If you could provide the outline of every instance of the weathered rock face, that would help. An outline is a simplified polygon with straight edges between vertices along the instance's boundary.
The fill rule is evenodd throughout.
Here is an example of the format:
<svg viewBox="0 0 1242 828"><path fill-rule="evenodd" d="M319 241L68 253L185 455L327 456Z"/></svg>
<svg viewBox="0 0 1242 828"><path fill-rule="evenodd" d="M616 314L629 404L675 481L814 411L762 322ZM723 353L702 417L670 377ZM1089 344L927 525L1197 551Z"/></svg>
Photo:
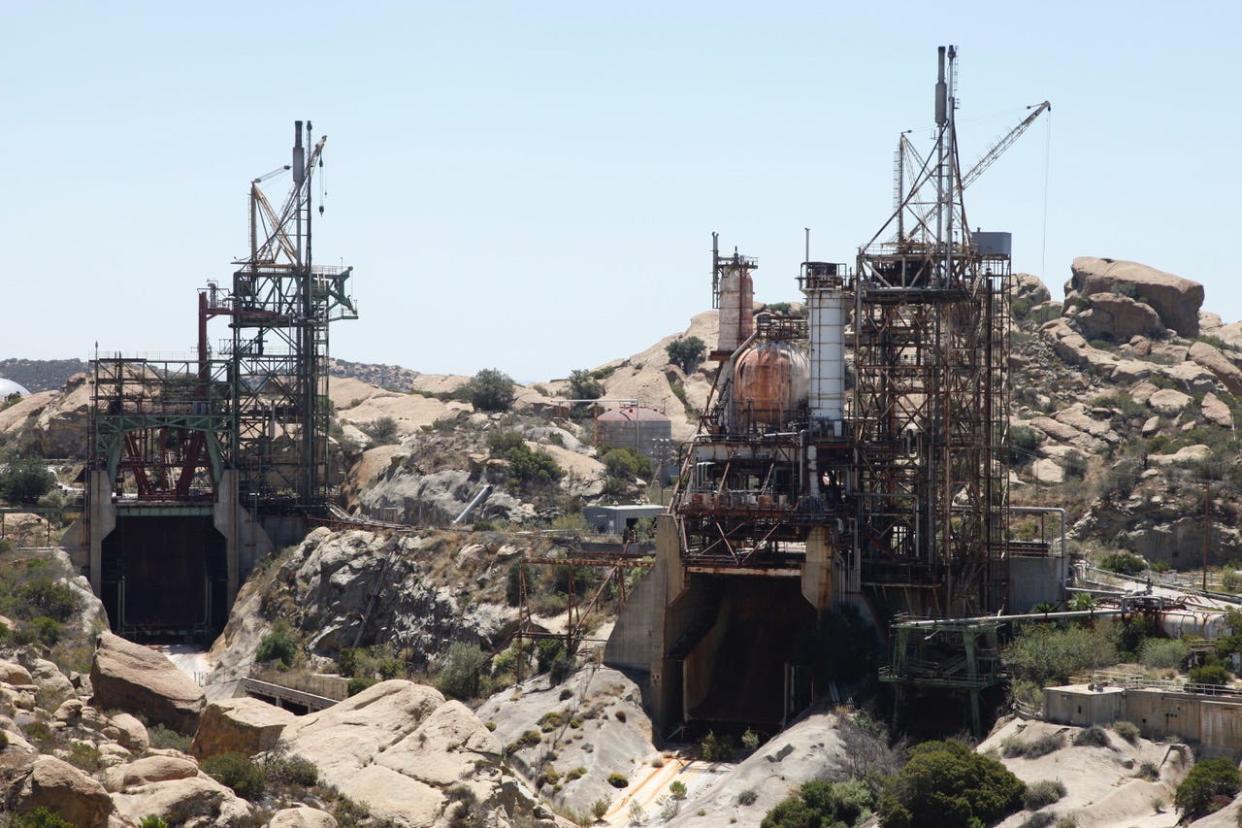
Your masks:
<svg viewBox="0 0 1242 828"><path fill-rule="evenodd" d="M254 824L253 811L249 803L235 795L231 790L205 775L139 784L112 795L118 815L136 824L149 815L160 816L170 824L192 828L246 828Z"/></svg>
<svg viewBox="0 0 1242 828"><path fill-rule="evenodd" d="M1205 342L1195 342L1189 347L1188 358L1194 362L1210 371L1223 383L1230 393L1237 394L1242 393L1242 371L1219 349Z"/></svg>
<svg viewBox="0 0 1242 828"><path fill-rule="evenodd" d="M186 734L194 733L205 701L202 691L164 655L105 631L99 636L90 674L96 705L103 708L143 714L151 720Z"/></svg>
<svg viewBox="0 0 1242 828"><path fill-rule="evenodd" d="M537 808L531 796L513 798L515 780L500 766L501 743L463 704L446 701L435 689L402 680L384 681L330 708L299 718L286 726L278 746L318 765L321 778L350 798L367 804L373 815L401 826L430 826L445 818L451 803L445 792L458 784L471 789L485 813L502 806L507 816L530 816Z"/></svg>
<svg viewBox="0 0 1242 828"><path fill-rule="evenodd" d="M291 712L253 698L240 697L209 703L204 710L190 750L195 757L201 759L223 753L235 752L250 756L274 748L285 726L295 718Z"/></svg>
<svg viewBox="0 0 1242 828"><path fill-rule="evenodd" d="M641 705L641 690L634 682L616 670L591 666L578 670L563 683L550 687L546 677L537 677L492 696L477 711L479 719L495 727L495 736L510 748L510 762L524 772L530 782L538 779L541 758L551 753L557 755L552 767L560 772L562 788L556 796L575 810L588 811L593 801L613 799L617 792L606 782L610 774L620 773L636 788L645 774L653 770L650 763L659 753L653 743L652 725ZM541 734L538 744L527 744L521 737L530 730ZM587 771L573 780L565 774L580 767ZM553 795L550 784L544 794Z"/></svg>
<svg viewBox="0 0 1242 828"><path fill-rule="evenodd" d="M1164 327L1158 314L1151 306L1122 295L1110 293L1097 293L1089 297L1091 307L1074 316L1074 323L1087 339L1103 338L1120 342L1127 341L1137 335L1157 335L1163 332Z"/></svg>
<svg viewBox="0 0 1242 828"><path fill-rule="evenodd" d="M279 810L275 813L267 824L267 828L337 828L338 823L331 815L321 810L304 806Z"/></svg>
<svg viewBox="0 0 1242 828"><path fill-rule="evenodd" d="M93 828L106 825L114 805L103 786L70 764L50 756L40 756L34 760L26 776L11 788L9 807L13 812L24 813L39 807L44 807L58 814L77 828Z"/></svg>
<svg viewBox="0 0 1242 828"><path fill-rule="evenodd" d="M1147 398L1146 403L1154 410L1163 416L1169 417L1174 416L1183 410L1193 400L1190 396L1174 389L1165 388L1157 390Z"/></svg>
<svg viewBox="0 0 1242 828"><path fill-rule="evenodd" d="M1204 299L1203 285L1135 262L1092 257L1077 257L1071 265L1072 277L1066 292L1075 291L1081 296L1090 297L1102 293L1116 294L1133 292L1138 299L1155 309L1164 325L1175 330L1182 336L1193 337L1199 335L1199 311Z"/></svg>
<svg viewBox="0 0 1242 828"><path fill-rule="evenodd" d="M199 770L197 764L189 759L157 755L138 759L129 763L115 766L107 769L104 775L104 787L111 792L118 792L153 783L197 777Z"/></svg>

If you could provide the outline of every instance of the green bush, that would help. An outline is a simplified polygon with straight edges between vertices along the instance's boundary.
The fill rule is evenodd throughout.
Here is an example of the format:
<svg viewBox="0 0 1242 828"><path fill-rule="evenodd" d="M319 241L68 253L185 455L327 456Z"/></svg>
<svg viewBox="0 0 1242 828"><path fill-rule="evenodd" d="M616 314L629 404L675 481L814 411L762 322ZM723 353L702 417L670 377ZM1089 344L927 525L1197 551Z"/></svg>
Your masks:
<svg viewBox="0 0 1242 828"><path fill-rule="evenodd" d="M736 798L736 804L739 806L747 807L754 804L758 800L758 795L754 790L748 789L739 793Z"/></svg>
<svg viewBox="0 0 1242 828"><path fill-rule="evenodd" d="M157 749L172 749L188 754L192 738L179 733L161 724L147 724L150 747Z"/></svg>
<svg viewBox="0 0 1242 828"><path fill-rule="evenodd" d="M370 423L361 425L360 429L370 438L375 445L389 445L399 443L399 431L397 422L394 418L385 416Z"/></svg>
<svg viewBox="0 0 1242 828"><path fill-rule="evenodd" d="M1008 447L1011 465L1021 467L1031 462L1034 458L1035 452L1039 445L1040 440L1039 433L1032 428L1024 426L1016 425L1009 428L1009 440Z"/></svg>
<svg viewBox="0 0 1242 828"><path fill-rule="evenodd" d="M1020 809L1025 785L997 760L975 753L965 744L952 741L924 742L914 748L906 765L886 783L878 809L883 828L976 828L980 825L991 825Z"/></svg>
<svg viewBox="0 0 1242 828"><path fill-rule="evenodd" d="M1026 810L1034 811L1056 802L1065 796L1067 792L1065 785L1058 780L1044 780L1028 785L1023 796L1023 805Z"/></svg>
<svg viewBox="0 0 1242 828"><path fill-rule="evenodd" d="M375 684L376 680L372 677L368 676L351 677L347 684L347 692L349 696L357 695Z"/></svg>
<svg viewBox="0 0 1242 828"><path fill-rule="evenodd" d="M765 816L760 828L810 828L843 826L849 828L856 825L870 815L874 800L871 790L866 784L858 780L831 782L823 780L814 780L804 783L796 794L782 801Z"/></svg>
<svg viewBox="0 0 1242 828"><path fill-rule="evenodd" d="M1219 809L1224 804L1221 800L1231 798L1237 794L1242 784L1242 776L1232 760L1225 758L1215 758L1197 762L1178 787L1175 796L1175 805L1185 821L1190 821Z"/></svg>
<svg viewBox="0 0 1242 828"><path fill-rule="evenodd" d="M639 478L650 479L652 475L652 467L649 459L629 448L612 448L604 454L601 459L605 466L608 475L627 481L632 481Z"/></svg>
<svg viewBox="0 0 1242 828"><path fill-rule="evenodd" d="M568 397L572 399L593 400L601 398L604 393L604 385L599 382L591 371L582 369L572 371L568 381Z"/></svg>
<svg viewBox="0 0 1242 828"><path fill-rule="evenodd" d="M1211 663L1195 667L1189 671L1188 676L1190 682L1196 684L1224 686L1229 684L1231 679L1229 671L1220 663Z"/></svg>
<svg viewBox="0 0 1242 828"><path fill-rule="evenodd" d="M1111 747L1107 732L1101 727L1097 725L1093 725L1080 731L1073 739L1073 745L1078 746Z"/></svg>
<svg viewBox="0 0 1242 828"><path fill-rule="evenodd" d="M141 820L139 828L168 828L168 823L161 817L157 815L149 815Z"/></svg>
<svg viewBox="0 0 1242 828"><path fill-rule="evenodd" d="M35 503L56 484L54 476L43 461L34 459L8 461L0 471L0 497L15 503Z"/></svg>
<svg viewBox="0 0 1242 828"><path fill-rule="evenodd" d="M691 336L686 338L678 338L666 346L666 353L671 363L678 366L686 373L692 372L702 361L706 351L706 344L696 336Z"/></svg>
<svg viewBox="0 0 1242 828"><path fill-rule="evenodd" d="M469 700L479 696L481 679L491 659L477 644L456 642L451 645L442 669L436 677L435 684L438 689L447 696L460 700Z"/></svg>
<svg viewBox="0 0 1242 828"><path fill-rule="evenodd" d="M83 742L75 742L70 745L67 761L76 767L89 773L93 773L101 769L101 755L97 747Z"/></svg>
<svg viewBox="0 0 1242 828"><path fill-rule="evenodd" d="M1021 823L1019 828L1047 828L1055 823L1057 819L1054 813L1046 811L1041 811L1033 814Z"/></svg>
<svg viewBox="0 0 1242 828"><path fill-rule="evenodd" d="M1007 737L1002 744L1002 753L1007 758L1022 757L1030 759L1042 757L1062 748L1064 744L1063 738L1060 733L1047 733L1030 741L1026 741L1016 736Z"/></svg>
<svg viewBox="0 0 1242 828"><path fill-rule="evenodd" d="M1099 563L1100 568L1120 574L1127 575L1135 575L1143 573L1147 568L1146 562L1143 558L1128 552L1117 552L1105 556Z"/></svg>
<svg viewBox="0 0 1242 828"><path fill-rule="evenodd" d="M69 621L78 611L80 604L78 596L68 584L62 581L55 581L48 577L37 577L22 586L19 592L20 599L27 604L31 615L45 615L61 622Z"/></svg>
<svg viewBox="0 0 1242 828"><path fill-rule="evenodd" d="M597 820L602 820L604 816L607 812L609 803L603 799L598 799L591 804L591 813L595 818Z"/></svg>
<svg viewBox="0 0 1242 828"><path fill-rule="evenodd" d="M674 780L669 786L669 792L673 799L680 800L684 800L687 795L687 788L685 784L679 780Z"/></svg>
<svg viewBox="0 0 1242 828"><path fill-rule="evenodd" d="M40 806L23 815L13 817L10 823L11 828L75 828L72 823L64 819L48 808Z"/></svg>
<svg viewBox="0 0 1242 828"><path fill-rule="evenodd" d="M252 801L261 798L265 790L265 777L261 768L243 754L234 752L221 754L205 759L200 765L201 770L223 785L231 789L237 795Z"/></svg>
<svg viewBox="0 0 1242 828"><path fill-rule="evenodd" d="M1034 624L1023 627L1010 645L1005 648L1003 658L1013 678L1035 682L1042 687L1055 683L1066 683L1072 673L1088 669L1096 669L1117 663L1118 656L1115 632L1111 625L1100 624L1095 627L1072 626L1062 629L1050 625Z"/></svg>
<svg viewBox="0 0 1242 828"><path fill-rule="evenodd" d="M1189 647L1183 639L1168 639L1150 638L1143 642L1139 652L1141 663L1145 666L1153 668L1179 668L1185 662L1189 655Z"/></svg>
<svg viewBox="0 0 1242 828"><path fill-rule="evenodd" d="M492 456L509 462L512 481L518 486L527 488L554 484L560 480L564 472L549 453L541 450L533 450L527 445L521 435L515 432L497 432L490 435L488 441Z"/></svg>
<svg viewBox="0 0 1242 828"><path fill-rule="evenodd" d="M1137 744L1140 737L1140 730L1137 725L1132 722L1124 720L1118 720L1112 724L1113 731L1121 738L1132 745Z"/></svg>
<svg viewBox="0 0 1242 828"><path fill-rule="evenodd" d="M60 641L63 634L63 625L54 618L47 616L38 616L30 622L29 627L35 639L49 647L55 646Z"/></svg>
<svg viewBox="0 0 1242 828"><path fill-rule="evenodd" d="M315 786L319 780L319 774L317 766L313 763L299 756L282 755L268 756L264 764L263 769L266 782L274 784L294 785L309 788Z"/></svg>
<svg viewBox="0 0 1242 828"><path fill-rule="evenodd" d="M731 739L727 736L721 737L717 736L714 731L709 731L707 735L700 740L699 747L699 754L701 759L708 762L726 762L733 758L734 748Z"/></svg>
<svg viewBox="0 0 1242 828"><path fill-rule="evenodd" d="M513 402L515 385L513 380L501 371L494 369L483 369L474 375L464 389L465 395L477 411L500 412L509 410Z"/></svg>
<svg viewBox="0 0 1242 828"><path fill-rule="evenodd" d="M256 652L255 659L260 662L278 662L282 667L289 668L294 662L297 651L297 645L291 632L287 625L278 622L275 627L262 638Z"/></svg>

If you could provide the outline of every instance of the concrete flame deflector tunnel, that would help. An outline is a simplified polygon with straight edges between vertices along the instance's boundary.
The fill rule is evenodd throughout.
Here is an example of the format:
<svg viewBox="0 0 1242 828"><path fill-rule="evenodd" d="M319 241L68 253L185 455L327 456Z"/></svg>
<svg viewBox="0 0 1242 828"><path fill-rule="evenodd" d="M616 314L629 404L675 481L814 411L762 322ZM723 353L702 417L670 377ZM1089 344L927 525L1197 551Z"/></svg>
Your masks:
<svg viewBox="0 0 1242 828"><path fill-rule="evenodd" d="M102 598L114 631L145 637L203 635L218 631L227 616L227 566L225 537L212 526L212 517L208 516L142 516L118 517L115 529L102 542Z"/></svg>
<svg viewBox="0 0 1242 828"><path fill-rule="evenodd" d="M682 700L685 720L729 724L779 725L794 711L787 710L789 666L796 661L800 642L816 628L816 611L802 595L798 578L692 574L687 578L687 590L669 610L680 616L682 632L673 656L682 660Z"/></svg>

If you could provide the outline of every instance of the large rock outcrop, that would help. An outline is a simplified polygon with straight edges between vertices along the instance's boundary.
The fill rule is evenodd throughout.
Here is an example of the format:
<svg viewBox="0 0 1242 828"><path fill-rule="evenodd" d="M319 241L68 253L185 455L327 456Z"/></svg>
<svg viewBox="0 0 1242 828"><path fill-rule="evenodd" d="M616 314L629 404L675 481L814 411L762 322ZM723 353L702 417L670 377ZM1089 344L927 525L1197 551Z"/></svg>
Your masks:
<svg viewBox="0 0 1242 828"><path fill-rule="evenodd" d="M1098 293L1089 297L1090 307L1077 314L1074 319L1079 330L1089 339L1106 339L1118 342L1126 342L1136 335L1147 336L1157 335L1163 332L1164 326L1158 313L1149 305L1126 296L1110 293Z"/></svg>
<svg viewBox="0 0 1242 828"><path fill-rule="evenodd" d="M557 825L552 817L543 813L529 793L522 794L520 782L501 767L501 742L461 703L447 700L433 688L402 680L383 681L333 707L299 718L286 726L278 747L317 764L322 781L335 786L345 795L368 806L374 816L408 828L438 824L455 804L448 790L464 785L474 796L480 813L493 814L499 808L507 819L516 816L543 818L535 824Z"/></svg>
<svg viewBox="0 0 1242 828"><path fill-rule="evenodd" d="M104 632L99 637L91 668L90 676L96 706L105 709L114 709L145 716L150 720L186 734L194 734L205 703L203 691L162 654L109 632Z"/></svg>
<svg viewBox="0 0 1242 828"><path fill-rule="evenodd" d="M1092 297L1097 294L1117 294L1130 295L1155 309L1164 325L1187 337L1199 335L1199 311L1204 299L1204 290L1202 284L1135 262L1093 257L1079 257L1074 259L1071 267L1072 277L1066 290L1067 294L1072 291L1084 297Z"/></svg>
<svg viewBox="0 0 1242 828"><path fill-rule="evenodd" d="M203 712L190 751L195 757L202 759L219 754L235 752L250 756L273 748L285 726L295 718L291 712L248 696L211 702Z"/></svg>
<svg viewBox="0 0 1242 828"><path fill-rule="evenodd" d="M113 810L113 803L103 786L70 764L54 757L43 755L34 760L24 777L11 787L8 808L15 813L25 813L41 806L58 814L77 828L96 828L106 825Z"/></svg>

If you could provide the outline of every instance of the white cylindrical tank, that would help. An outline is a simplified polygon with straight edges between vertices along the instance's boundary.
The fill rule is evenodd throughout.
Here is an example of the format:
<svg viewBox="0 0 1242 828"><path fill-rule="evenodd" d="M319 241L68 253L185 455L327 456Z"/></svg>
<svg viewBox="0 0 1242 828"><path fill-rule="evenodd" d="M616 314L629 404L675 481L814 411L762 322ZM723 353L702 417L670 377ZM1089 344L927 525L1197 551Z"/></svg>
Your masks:
<svg viewBox="0 0 1242 828"><path fill-rule="evenodd" d="M724 266L720 281L719 331L717 351L732 352L753 333L753 281L748 266L730 263Z"/></svg>
<svg viewBox="0 0 1242 828"><path fill-rule="evenodd" d="M1224 613L1186 608L1162 611L1159 615L1161 628L1165 634L1171 638L1197 637L1212 641L1225 637L1231 632Z"/></svg>
<svg viewBox="0 0 1242 828"><path fill-rule="evenodd" d="M809 263L804 288L807 297L808 335L810 346L810 384L808 401L810 417L813 422L836 422L843 419L845 386L845 353L844 332L846 317L846 298L836 271L836 265L824 263Z"/></svg>

